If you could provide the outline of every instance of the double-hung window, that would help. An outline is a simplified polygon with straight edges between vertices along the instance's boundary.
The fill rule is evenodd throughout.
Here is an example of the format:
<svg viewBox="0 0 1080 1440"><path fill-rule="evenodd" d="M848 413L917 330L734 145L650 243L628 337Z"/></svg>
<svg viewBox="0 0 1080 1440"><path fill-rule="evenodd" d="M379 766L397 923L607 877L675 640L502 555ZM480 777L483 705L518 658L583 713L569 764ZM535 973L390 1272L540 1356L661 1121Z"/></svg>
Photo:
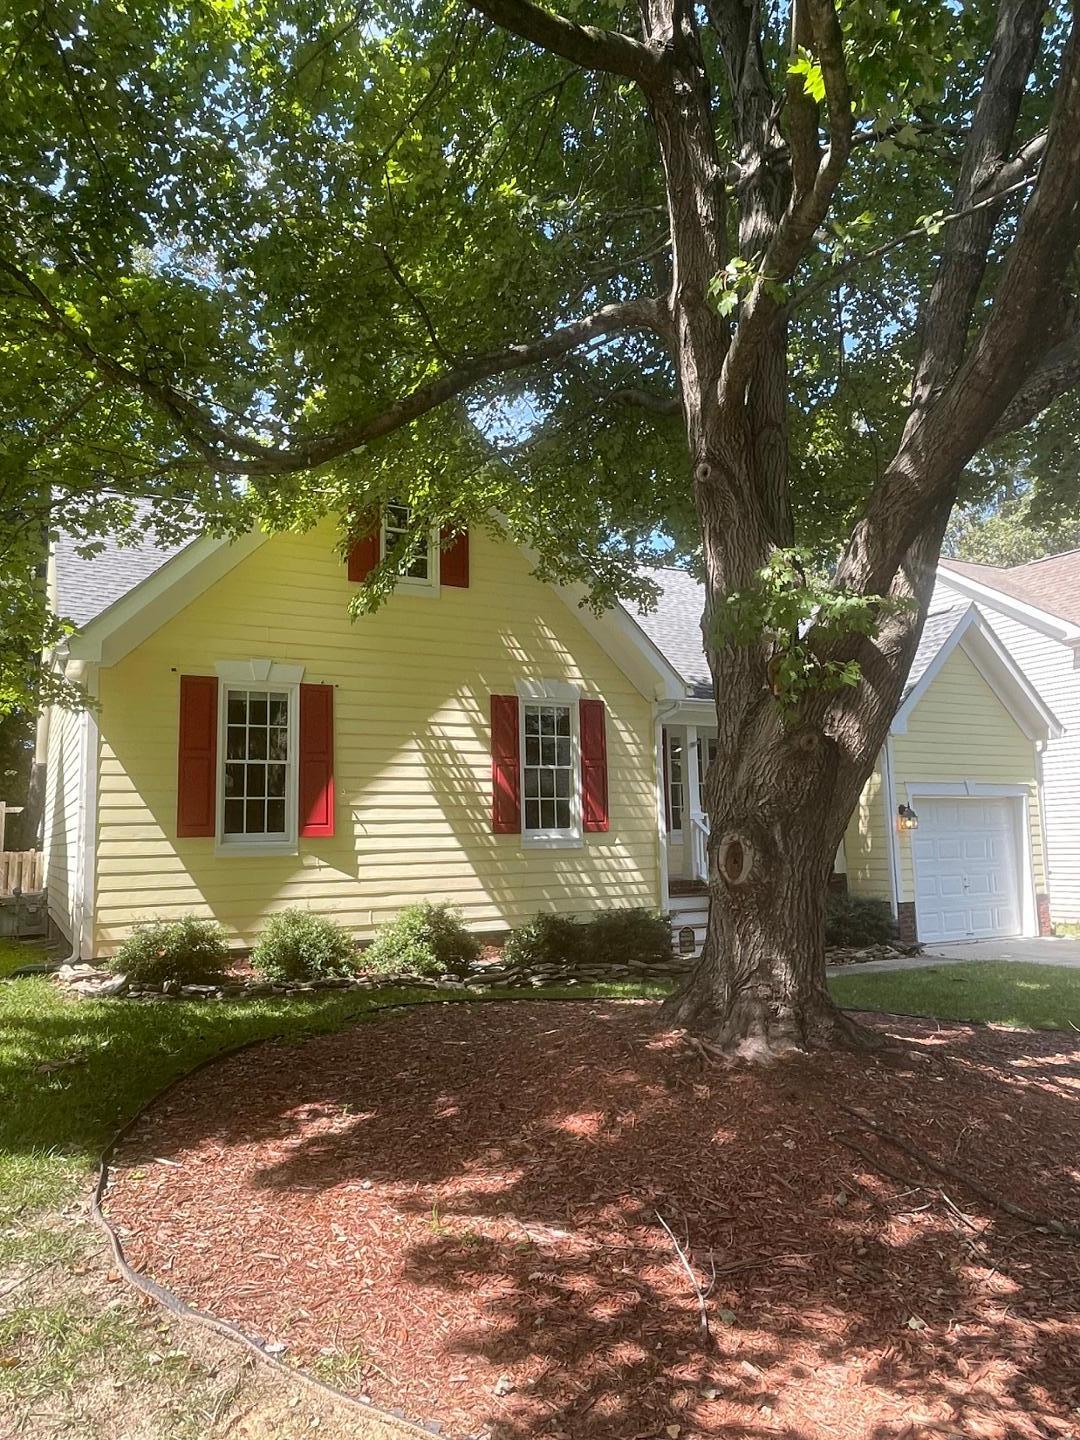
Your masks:
<svg viewBox="0 0 1080 1440"><path fill-rule="evenodd" d="M220 780L219 843L224 849L293 850L297 842L298 686L277 684L223 684L220 709L221 727L219 753Z"/></svg>
<svg viewBox="0 0 1080 1440"><path fill-rule="evenodd" d="M402 503L391 501L384 508L381 536L381 555L383 559L395 556L406 546L406 560L399 583L418 590L436 589L438 580L438 550L433 531L428 531L419 537L410 533L413 517L412 507Z"/></svg>
<svg viewBox="0 0 1080 1440"><path fill-rule="evenodd" d="M669 830L674 833L681 833L683 826L683 817L685 796L684 789L683 745L681 736L670 729L667 733L668 756Z"/></svg>
<svg viewBox="0 0 1080 1440"><path fill-rule="evenodd" d="M521 723L521 753L522 837L527 844L573 845L581 842L581 783L579 741L579 713L577 693L575 687L550 685L547 692L522 696L520 705Z"/></svg>

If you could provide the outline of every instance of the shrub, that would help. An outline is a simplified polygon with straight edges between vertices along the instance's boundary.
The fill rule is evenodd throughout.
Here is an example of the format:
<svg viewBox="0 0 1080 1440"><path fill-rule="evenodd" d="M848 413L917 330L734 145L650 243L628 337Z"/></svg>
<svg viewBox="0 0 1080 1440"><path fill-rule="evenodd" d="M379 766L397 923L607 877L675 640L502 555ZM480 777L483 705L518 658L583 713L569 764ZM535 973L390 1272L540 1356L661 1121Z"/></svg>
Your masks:
<svg viewBox="0 0 1080 1440"><path fill-rule="evenodd" d="M459 910L445 903L422 902L404 908L394 920L381 928L374 941L363 953L362 965L365 969L382 973L401 973L429 977L447 973L466 974L480 957L481 943L464 928Z"/></svg>
<svg viewBox="0 0 1080 1440"><path fill-rule="evenodd" d="M647 908L630 908L600 912L585 925L585 958L588 963L656 964L670 961L672 954L672 933L669 918Z"/></svg>
<svg viewBox="0 0 1080 1440"><path fill-rule="evenodd" d="M843 893L830 893L827 898L825 928L827 946L863 947L892 942L897 933L894 917L887 900L855 896Z"/></svg>
<svg viewBox="0 0 1080 1440"><path fill-rule="evenodd" d="M125 974L130 981L152 984L175 982L186 984L212 983L220 978L228 962L228 945L225 931L214 921L187 918L171 922L144 922L137 925L130 936L124 940L110 963L113 972Z"/></svg>
<svg viewBox="0 0 1080 1440"><path fill-rule="evenodd" d="M603 911L584 922L573 917L542 912L510 934L504 947L503 958L507 964L521 967L554 966L571 969L579 965L619 963L654 964L670 960L672 948L670 924L665 916L643 908Z"/></svg>
<svg viewBox="0 0 1080 1440"><path fill-rule="evenodd" d="M270 981L297 981L347 975L356 972L357 952L350 934L330 919L304 909L292 908L273 915L267 923L251 956L253 968Z"/></svg>
<svg viewBox="0 0 1080 1440"><path fill-rule="evenodd" d="M503 949L503 960L508 965L529 968L546 965L572 967L584 959L587 948L585 927L572 916L559 915L549 912L540 912L525 924L510 932Z"/></svg>

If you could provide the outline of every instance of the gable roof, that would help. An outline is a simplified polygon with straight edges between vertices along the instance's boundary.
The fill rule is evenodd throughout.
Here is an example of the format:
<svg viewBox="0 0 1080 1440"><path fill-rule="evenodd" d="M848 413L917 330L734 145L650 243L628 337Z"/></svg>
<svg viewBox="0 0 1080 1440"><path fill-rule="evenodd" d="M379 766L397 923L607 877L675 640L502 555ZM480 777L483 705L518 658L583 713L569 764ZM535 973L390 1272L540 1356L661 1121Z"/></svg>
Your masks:
<svg viewBox="0 0 1080 1440"><path fill-rule="evenodd" d="M933 613L928 616L899 706L890 727L890 734L906 734L910 716L953 652L961 648L1000 702L1025 734L1034 739L1056 738L1063 732L1060 723L974 603Z"/></svg>
<svg viewBox="0 0 1080 1440"><path fill-rule="evenodd" d="M691 573L678 568L653 568L644 573L659 587L660 593L655 609L646 614L627 606L636 621L682 677L692 698L712 699L713 682L705 657L700 625L704 606L704 587ZM927 618L903 693L905 700L925 676L972 606L966 604L931 613Z"/></svg>
<svg viewBox="0 0 1080 1440"><path fill-rule="evenodd" d="M135 546L120 546L113 537L103 537L103 549L91 559L79 555L74 539L62 533L57 539L53 553L54 577L54 607L57 613L82 628L157 571L192 542L187 541L171 546L162 546L149 536Z"/></svg>
<svg viewBox="0 0 1080 1440"><path fill-rule="evenodd" d="M947 559L940 562L947 579L958 578L995 591L1073 625L1080 626L1080 549L1010 567L1002 567Z"/></svg>

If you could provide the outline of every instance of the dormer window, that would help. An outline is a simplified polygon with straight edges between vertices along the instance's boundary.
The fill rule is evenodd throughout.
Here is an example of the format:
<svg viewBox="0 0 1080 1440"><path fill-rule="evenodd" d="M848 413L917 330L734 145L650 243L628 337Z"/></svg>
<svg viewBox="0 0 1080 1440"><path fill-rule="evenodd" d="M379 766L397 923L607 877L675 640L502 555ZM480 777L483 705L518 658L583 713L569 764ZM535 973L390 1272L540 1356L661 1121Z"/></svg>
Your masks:
<svg viewBox="0 0 1080 1440"><path fill-rule="evenodd" d="M400 583L417 588L434 588L438 580L438 558L439 550L434 532L429 530L424 538L410 533L413 517L412 507L398 502L389 502L384 509L381 536L381 558L396 557L406 546L408 563L403 569Z"/></svg>

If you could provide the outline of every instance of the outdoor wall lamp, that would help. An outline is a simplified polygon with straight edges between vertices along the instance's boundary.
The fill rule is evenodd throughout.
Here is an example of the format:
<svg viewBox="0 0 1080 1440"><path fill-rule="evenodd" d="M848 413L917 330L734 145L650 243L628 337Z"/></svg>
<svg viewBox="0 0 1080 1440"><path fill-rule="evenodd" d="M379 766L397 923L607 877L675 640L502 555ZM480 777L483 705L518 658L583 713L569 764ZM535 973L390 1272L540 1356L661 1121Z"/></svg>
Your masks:
<svg viewBox="0 0 1080 1440"><path fill-rule="evenodd" d="M918 815L908 804L900 804L898 808L898 815L897 828L901 831L915 830L918 826Z"/></svg>

